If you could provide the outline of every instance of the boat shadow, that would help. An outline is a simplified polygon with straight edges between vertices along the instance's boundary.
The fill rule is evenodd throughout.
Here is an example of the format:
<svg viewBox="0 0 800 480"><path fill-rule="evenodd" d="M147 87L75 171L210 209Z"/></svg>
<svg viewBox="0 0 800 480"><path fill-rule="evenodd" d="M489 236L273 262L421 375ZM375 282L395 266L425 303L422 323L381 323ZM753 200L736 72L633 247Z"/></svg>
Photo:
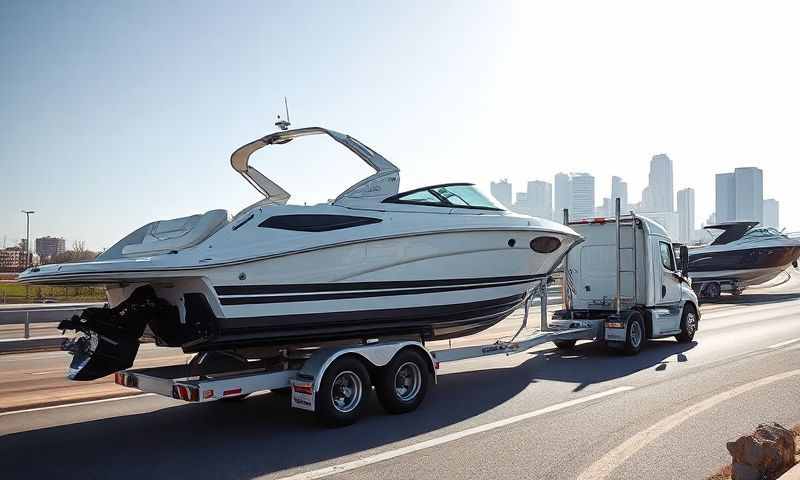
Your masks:
<svg viewBox="0 0 800 480"><path fill-rule="evenodd" d="M79 422L6 435L0 439L0 470L5 478L79 477L84 478L198 478L249 479L377 448L445 428L486 412L514 398L533 383L545 380L574 383L574 393L589 385L619 378L649 368L662 371L669 367L669 358L677 354L678 361L687 361L684 353L695 345L665 341L653 342L636 357L610 354L600 345L583 344L570 351L546 350L530 354L520 365L444 374L417 411L404 415L386 415L373 396L364 417L354 426L333 430L321 428L310 414L291 409L286 395L262 394L240 402L220 402L196 405L180 403L150 412L127 414L84 422L65 416L66 421ZM122 400L116 408L127 408Z"/></svg>
<svg viewBox="0 0 800 480"><path fill-rule="evenodd" d="M753 305L777 303L800 299L800 293L749 293L745 292L738 296L732 295L723 295L715 299L701 299L701 304L732 305Z"/></svg>

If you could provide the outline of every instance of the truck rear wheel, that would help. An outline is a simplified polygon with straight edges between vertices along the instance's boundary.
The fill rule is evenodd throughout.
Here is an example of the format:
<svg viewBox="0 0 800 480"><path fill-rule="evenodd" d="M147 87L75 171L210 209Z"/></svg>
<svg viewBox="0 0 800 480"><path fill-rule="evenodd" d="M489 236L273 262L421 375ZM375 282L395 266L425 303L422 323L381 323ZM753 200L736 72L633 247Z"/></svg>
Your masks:
<svg viewBox="0 0 800 480"><path fill-rule="evenodd" d="M573 349L576 343L576 340L556 340L553 342L558 349L564 350L568 350Z"/></svg>
<svg viewBox="0 0 800 480"><path fill-rule="evenodd" d="M351 356L344 356L333 362L326 370L321 382L316 398L316 411L319 420L327 426L338 427L349 425L353 423L360 417L371 389L369 373L361 361Z"/></svg>
<svg viewBox="0 0 800 480"><path fill-rule="evenodd" d="M388 413L397 414L411 412L419 406L426 394L431 381L431 373L428 367L428 363L419 352L412 350L403 350L396 355L389 364L382 368L377 379L376 392L382 406Z"/></svg>
<svg viewBox="0 0 800 480"><path fill-rule="evenodd" d="M639 353L645 340L645 331L643 318L641 314L635 310L629 313L627 320L626 339L623 351L627 355L635 355Z"/></svg>

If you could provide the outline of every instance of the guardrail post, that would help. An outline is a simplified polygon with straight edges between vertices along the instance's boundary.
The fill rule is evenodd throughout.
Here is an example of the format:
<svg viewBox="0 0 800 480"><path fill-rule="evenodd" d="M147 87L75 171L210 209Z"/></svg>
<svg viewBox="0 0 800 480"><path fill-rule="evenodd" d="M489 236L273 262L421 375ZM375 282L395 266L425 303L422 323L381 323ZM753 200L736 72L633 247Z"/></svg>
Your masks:
<svg viewBox="0 0 800 480"><path fill-rule="evenodd" d="M548 278L545 278L542 282L541 288L540 299L540 310L541 308L540 327L541 331L546 331L548 328L547 316L548 298Z"/></svg>
<svg viewBox="0 0 800 480"><path fill-rule="evenodd" d="M29 340L30 336L30 323L29 312L26 311L26 316L24 326L24 338Z"/></svg>

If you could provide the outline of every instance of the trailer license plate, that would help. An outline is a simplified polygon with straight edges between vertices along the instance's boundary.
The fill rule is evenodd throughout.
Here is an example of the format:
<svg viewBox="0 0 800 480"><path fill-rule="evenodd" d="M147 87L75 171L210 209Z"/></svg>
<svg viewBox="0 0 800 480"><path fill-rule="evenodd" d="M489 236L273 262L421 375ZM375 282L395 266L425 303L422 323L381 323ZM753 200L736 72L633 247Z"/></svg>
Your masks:
<svg viewBox="0 0 800 480"><path fill-rule="evenodd" d="M292 395L291 404L292 408L297 408L313 412L315 409L314 389L313 382L310 382L302 380L290 379Z"/></svg>

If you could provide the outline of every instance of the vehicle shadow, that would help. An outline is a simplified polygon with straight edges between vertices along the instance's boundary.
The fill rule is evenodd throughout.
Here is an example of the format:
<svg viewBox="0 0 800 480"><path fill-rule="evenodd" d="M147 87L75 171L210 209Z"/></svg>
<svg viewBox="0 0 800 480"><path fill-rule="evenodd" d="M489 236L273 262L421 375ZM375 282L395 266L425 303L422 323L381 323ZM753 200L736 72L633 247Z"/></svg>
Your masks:
<svg viewBox="0 0 800 480"><path fill-rule="evenodd" d="M748 293L746 292L738 296L732 295L723 295L715 299L701 299L701 304L734 305L752 305L777 303L800 299L800 293Z"/></svg>
<svg viewBox="0 0 800 480"><path fill-rule="evenodd" d="M319 427L312 415L290 409L286 395L262 394L240 402L220 402L198 405L180 404L145 413L127 414L84 422L74 413L63 411L64 419L75 423L0 436L0 470L5 478L151 478L155 477L248 479L301 466L329 460L393 443L444 428L488 411L510 400L534 382L543 380L575 383L575 393L591 384L616 379L653 366L658 371L668 368L668 359L677 354L679 361L687 361L684 353L695 345L653 341L636 357L610 354L600 345L583 344L570 351L546 350L532 354L520 365L440 375L439 381L418 410L409 414L396 416L385 414L373 397L362 420L353 426L332 430ZM124 403L115 404L115 408L125 409Z"/></svg>

